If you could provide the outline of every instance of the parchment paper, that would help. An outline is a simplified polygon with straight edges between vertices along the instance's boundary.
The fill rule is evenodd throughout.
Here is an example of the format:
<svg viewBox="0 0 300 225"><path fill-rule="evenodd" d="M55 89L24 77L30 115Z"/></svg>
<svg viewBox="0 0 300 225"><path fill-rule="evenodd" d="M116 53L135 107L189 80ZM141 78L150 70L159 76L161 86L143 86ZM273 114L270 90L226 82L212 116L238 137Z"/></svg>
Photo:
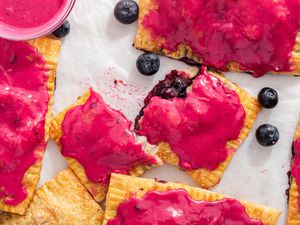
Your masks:
<svg viewBox="0 0 300 225"><path fill-rule="evenodd" d="M152 86L172 69L187 69L188 65L161 56L161 67L159 73L151 77L144 77L137 72L135 64L136 59L142 52L135 49L132 46L137 27L136 23L129 25L122 25L115 20L112 13L116 0L77 0L75 7L69 18L71 25L71 34L64 40L60 57L57 76L57 85L54 102L54 112L57 113L72 103L91 86L100 93L111 106L122 111L128 118L133 119L139 111L143 99ZM239 149L220 183L213 190L236 198L266 205L280 209L283 213L278 224L285 225L287 204L285 192L288 187L288 179L286 174L290 168L291 147L293 136L299 116L300 106L300 78L283 75L268 75L258 79L246 74L226 73L227 77L256 96L260 89L266 86L274 87L280 95L280 102L274 110L263 110L256 122L254 128L245 142ZM67 166L54 143L50 141L45 154L41 179L39 185L52 178L61 170ZM266 148L259 145L256 141L254 135L256 127L264 123L270 123L278 127L280 134L280 140L274 147ZM188 175L172 166L166 165L147 172L143 177L155 177L170 181L181 181L196 186L196 184Z"/></svg>

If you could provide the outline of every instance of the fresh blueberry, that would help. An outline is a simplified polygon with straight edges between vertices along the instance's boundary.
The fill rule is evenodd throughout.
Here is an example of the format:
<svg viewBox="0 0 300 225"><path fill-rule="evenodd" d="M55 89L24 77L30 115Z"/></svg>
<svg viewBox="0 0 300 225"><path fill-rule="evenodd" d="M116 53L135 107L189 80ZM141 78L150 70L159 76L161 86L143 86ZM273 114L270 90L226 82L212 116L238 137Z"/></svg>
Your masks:
<svg viewBox="0 0 300 225"><path fill-rule="evenodd" d="M158 72L160 65L160 60L158 56L158 55L151 53L145 53L141 55L140 55L137 60L136 63L137 68L140 73L146 76L150 76L153 75Z"/></svg>
<svg viewBox="0 0 300 225"><path fill-rule="evenodd" d="M66 20L58 29L53 32L53 35L58 38L63 38L65 37L69 34L70 30L71 26L70 28L70 23Z"/></svg>
<svg viewBox="0 0 300 225"><path fill-rule="evenodd" d="M278 129L274 126L269 124L264 124L257 128L256 133L256 138L259 144L260 144L263 146L271 146L276 144L279 139L279 133Z"/></svg>
<svg viewBox="0 0 300 225"><path fill-rule="evenodd" d="M274 89L267 87L266 87L262 89L261 90L258 95L258 99L261 105L265 108L269 109L273 108L277 105L278 101L278 94Z"/></svg>
<svg viewBox="0 0 300 225"><path fill-rule="evenodd" d="M128 24L132 23L138 19L139 9L138 5L135 1L131 0L120 0L116 5L114 9L114 15L117 20L121 23L124 24Z"/></svg>

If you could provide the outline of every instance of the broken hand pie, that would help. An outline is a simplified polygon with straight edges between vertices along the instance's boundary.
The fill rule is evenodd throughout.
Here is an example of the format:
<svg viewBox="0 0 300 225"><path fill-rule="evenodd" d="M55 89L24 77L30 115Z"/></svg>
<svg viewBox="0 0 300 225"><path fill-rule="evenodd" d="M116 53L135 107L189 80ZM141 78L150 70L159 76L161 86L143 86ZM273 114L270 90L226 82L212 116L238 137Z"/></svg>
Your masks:
<svg viewBox="0 0 300 225"><path fill-rule="evenodd" d="M55 139L61 150L62 155L67 159L70 167L79 178L98 203L105 198L111 172L135 175L141 175L146 169L161 163L160 159L155 156L156 147L146 143L145 138L139 138L130 130L131 124L120 111L114 110L105 103L100 95L90 88L76 103L57 115L52 121L50 134L53 139Z"/></svg>
<svg viewBox="0 0 300 225"><path fill-rule="evenodd" d="M240 88L236 85L230 82L220 74L202 67L200 71L193 71L189 73L174 70L155 86L144 101L145 105L136 119L135 129L138 134L146 136L150 144L155 144L159 146L158 155L163 161L179 167L192 176L201 187L206 188L210 188L218 183L239 145L244 141L252 127L257 115L260 110L260 106L256 99Z"/></svg>

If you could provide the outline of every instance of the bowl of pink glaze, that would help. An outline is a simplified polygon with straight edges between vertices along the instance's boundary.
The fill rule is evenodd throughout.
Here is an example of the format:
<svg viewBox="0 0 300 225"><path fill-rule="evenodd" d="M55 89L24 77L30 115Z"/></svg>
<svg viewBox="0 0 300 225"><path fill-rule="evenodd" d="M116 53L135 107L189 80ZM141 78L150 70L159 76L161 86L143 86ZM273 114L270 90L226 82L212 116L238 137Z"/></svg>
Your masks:
<svg viewBox="0 0 300 225"><path fill-rule="evenodd" d="M71 11L75 3L75 0L0 0L0 37L2 38L19 41L20 40L28 40L37 38L48 35L58 28L65 20Z"/></svg>

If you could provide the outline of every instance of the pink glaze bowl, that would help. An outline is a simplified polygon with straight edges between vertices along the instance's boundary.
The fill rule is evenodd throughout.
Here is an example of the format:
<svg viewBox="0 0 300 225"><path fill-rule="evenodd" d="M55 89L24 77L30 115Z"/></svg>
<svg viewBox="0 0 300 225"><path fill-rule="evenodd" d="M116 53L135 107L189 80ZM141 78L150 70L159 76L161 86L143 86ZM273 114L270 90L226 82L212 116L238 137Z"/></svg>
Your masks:
<svg viewBox="0 0 300 225"><path fill-rule="evenodd" d="M76 0L66 0L65 3L49 21L41 25L33 27L25 28L13 26L4 23L4 22L0 21L0 38L3 38L11 40L18 41L30 40L38 38L49 35L50 34L54 31L61 26L61 25L66 19L72 10Z"/></svg>

